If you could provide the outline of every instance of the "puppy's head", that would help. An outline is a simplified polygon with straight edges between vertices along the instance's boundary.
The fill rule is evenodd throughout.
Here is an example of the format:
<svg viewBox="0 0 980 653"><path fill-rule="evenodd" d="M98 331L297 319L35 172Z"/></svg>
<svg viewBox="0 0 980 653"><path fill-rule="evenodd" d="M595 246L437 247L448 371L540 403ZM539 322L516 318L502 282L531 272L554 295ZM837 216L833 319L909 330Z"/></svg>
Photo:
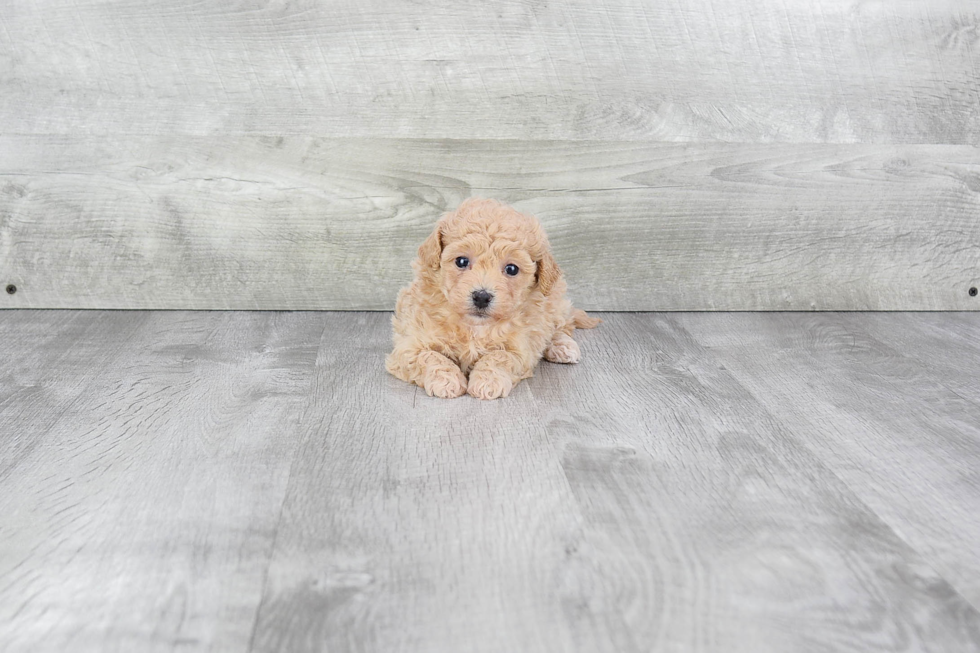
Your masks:
<svg viewBox="0 0 980 653"><path fill-rule="evenodd" d="M450 306L467 324L476 325L509 319L528 301L550 293L562 273L551 254L549 243L541 225L534 217L524 214L493 200L469 199L440 220L433 232L419 248L416 268L423 279L439 288Z"/></svg>

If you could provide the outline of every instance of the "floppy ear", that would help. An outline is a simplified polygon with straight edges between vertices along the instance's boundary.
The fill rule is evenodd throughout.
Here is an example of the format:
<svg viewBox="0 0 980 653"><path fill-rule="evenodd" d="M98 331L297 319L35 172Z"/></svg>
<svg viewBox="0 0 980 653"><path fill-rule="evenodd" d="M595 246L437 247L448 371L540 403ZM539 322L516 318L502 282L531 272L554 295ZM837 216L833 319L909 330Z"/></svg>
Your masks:
<svg viewBox="0 0 980 653"><path fill-rule="evenodd" d="M441 229L442 224L437 224L433 231L422 244L418 250L418 258L422 267L435 271L439 270L443 247Z"/></svg>
<svg viewBox="0 0 980 653"><path fill-rule="evenodd" d="M541 259L537 263L536 278L541 291L545 295L549 294L557 281L561 278L562 272L549 250L545 251Z"/></svg>

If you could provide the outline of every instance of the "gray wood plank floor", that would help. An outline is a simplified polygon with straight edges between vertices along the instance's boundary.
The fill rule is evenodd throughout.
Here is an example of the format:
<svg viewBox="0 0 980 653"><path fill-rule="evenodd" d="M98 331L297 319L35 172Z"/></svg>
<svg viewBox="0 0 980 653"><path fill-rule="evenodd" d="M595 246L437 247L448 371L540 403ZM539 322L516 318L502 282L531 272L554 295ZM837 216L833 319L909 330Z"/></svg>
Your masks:
<svg viewBox="0 0 980 653"><path fill-rule="evenodd" d="M818 314L607 314L599 330L578 333L585 360L575 367L544 364L505 401L435 400L384 374L381 360L389 345L389 314L39 311L0 311L0 651L851 651L886 650L975 651L980 647L980 401L980 313Z"/></svg>

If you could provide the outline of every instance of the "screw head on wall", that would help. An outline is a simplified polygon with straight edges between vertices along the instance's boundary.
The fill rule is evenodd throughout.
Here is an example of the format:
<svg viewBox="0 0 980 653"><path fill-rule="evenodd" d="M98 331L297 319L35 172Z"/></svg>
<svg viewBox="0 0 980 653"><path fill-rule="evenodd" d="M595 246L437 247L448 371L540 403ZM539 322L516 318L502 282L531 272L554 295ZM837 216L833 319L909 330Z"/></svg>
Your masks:
<svg viewBox="0 0 980 653"><path fill-rule="evenodd" d="M14 295L17 291L17 287L13 284L8 284L6 287L6 293L10 295Z"/></svg>
<svg viewBox="0 0 980 653"><path fill-rule="evenodd" d="M977 287L970 287L968 293L970 297L975 297L978 295L978 291Z"/></svg>

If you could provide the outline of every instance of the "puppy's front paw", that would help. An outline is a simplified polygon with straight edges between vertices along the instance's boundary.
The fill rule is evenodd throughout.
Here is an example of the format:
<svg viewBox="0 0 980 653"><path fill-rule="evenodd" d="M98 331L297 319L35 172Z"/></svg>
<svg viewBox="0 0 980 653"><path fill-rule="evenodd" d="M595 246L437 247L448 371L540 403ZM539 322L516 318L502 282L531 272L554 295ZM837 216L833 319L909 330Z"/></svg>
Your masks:
<svg viewBox="0 0 980 653"><path fill-rule="evenodd" d="M470 373L467 391L470 395L479 399L489 400L507 396L513 387L513 383L509 375L501 371L490 368L473 369Z"/></svg>
<svg viewBox="0 0 980 653"><path fill-rule="evenodd" d="M423 381L423 387L428 395L443 398L455 398L467 393L467 380L458 367L451 367L446 366L427 369Z"/></svg>
<svg viewBox="0 0 980 653"><path fill-rule="evenodd" d="M563 335L563 337L557 338L548 346L544 353L544 358L550 362L566 364L570 364L579 363L581 356L581 352L577 343L569 337Z"/></svg>

